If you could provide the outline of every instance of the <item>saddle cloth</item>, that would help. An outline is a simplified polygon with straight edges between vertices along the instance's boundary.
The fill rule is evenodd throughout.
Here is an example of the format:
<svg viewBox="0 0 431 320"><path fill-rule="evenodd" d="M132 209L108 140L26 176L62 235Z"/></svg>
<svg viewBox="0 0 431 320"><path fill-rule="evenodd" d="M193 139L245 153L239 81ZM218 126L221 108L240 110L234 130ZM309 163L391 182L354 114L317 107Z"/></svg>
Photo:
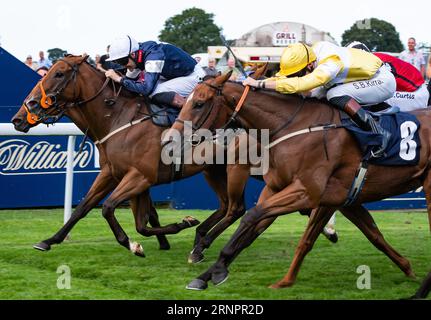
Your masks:
<svg viewBox="0 0 431 320"><path fill-rule="evenodd" d="M163 127L171 127L175 121L179 114L180 111L181 110L170 106L157 105L155 104L150 104L149 106L149 110L151 114L151 118L153 123L158 126Z"/></svg>
<svg viewBox="0 0 431 320"><path fill-rule="evenodd" d="M385 155L379 158L370 157L369 163L377 165L392 166L404 166L417 165L420 157L420 149L421 145L419 135L420 124L415 115L398 111L397 113L384 113L379 115L371 113L378 123L392 134L385 152ZM381 146L382 138L380 135L360 129L345 113L342 117L342 124L349 132L353 134L359 144L365 158L374 146Z"/></svg>

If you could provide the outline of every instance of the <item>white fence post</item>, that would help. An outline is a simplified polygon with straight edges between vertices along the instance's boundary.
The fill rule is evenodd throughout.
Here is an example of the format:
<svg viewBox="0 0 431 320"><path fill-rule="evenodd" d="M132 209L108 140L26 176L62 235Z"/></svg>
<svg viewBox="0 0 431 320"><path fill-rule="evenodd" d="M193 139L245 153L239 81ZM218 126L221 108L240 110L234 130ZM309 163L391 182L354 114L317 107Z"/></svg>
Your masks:
<svg viewBox="0 0 431 320"><path fill-rule="evenodd" d="M76 136L68 136L67 155L66 175L65 184L65 191L64 214L64 224L70 219L72 212L72 207L73 185L73 177L74 157L74 153L76 138Z"/></svg>
<svg viewBox="0 0 431 320"><path fill-rule="evenodd" d="M28 133L23 133L15 130L13 125L8 123L0 123L0 136L69 136L68 140L67 155L66 182L65 191L64 214L64 224L68 221L71 216L72 208L73 182L74 147L75 149L76 136L85 134L74 125L70 123L58 123L49 128L41 126L38 126L30 129Z"/></svg>

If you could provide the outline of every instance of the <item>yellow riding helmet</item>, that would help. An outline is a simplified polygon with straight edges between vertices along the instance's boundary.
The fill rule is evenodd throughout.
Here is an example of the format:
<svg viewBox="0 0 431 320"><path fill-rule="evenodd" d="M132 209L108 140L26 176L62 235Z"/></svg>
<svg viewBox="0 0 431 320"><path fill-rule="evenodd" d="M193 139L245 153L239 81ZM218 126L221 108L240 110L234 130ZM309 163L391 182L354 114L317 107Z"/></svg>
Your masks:
<svg viewBox="0 0 431 320"><path fill-rule="evenodd" d="M288 46L283 52L280 63L280 72L277 73L276 76L289 76L298 72L305 68L309 63L314 62L317 58L312 48L302 43L296 43Z"/></svg>

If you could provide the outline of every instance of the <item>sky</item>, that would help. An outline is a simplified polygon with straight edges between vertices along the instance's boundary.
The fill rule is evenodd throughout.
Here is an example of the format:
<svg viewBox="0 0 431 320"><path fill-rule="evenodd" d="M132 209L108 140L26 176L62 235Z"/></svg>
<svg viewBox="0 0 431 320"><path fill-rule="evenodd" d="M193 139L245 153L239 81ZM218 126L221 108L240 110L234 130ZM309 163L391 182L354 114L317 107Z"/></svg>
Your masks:
<svg viewBox="0 0 431 320"><path fill-rule="evenodd" d="M35 1L16 0L4 1L0 13L0 45L22 61L30 53L36 61L39 51L57 47L66 50L70 53L79 54L86 53L92 56L105 53L107 44L120 35L130 34L140 42L151 40L157 40L166 20L188 8L197 7L214 14L214 22L223 29L226 39L236 39L255 28L268 23L287 21L304 23L330 33L339 43L343 32L351 27L356 21L373 17L391 22L400 34L401 40L405 45L409 37L414 36L418 42L431 43L430 25L426 25L426 21L431 21L431 0L415 0L410 3L404 0L344 0L309 0L305 1L275 0L268 1L256 0L241 1L229 0L127 0L41 0Z"/></svg>

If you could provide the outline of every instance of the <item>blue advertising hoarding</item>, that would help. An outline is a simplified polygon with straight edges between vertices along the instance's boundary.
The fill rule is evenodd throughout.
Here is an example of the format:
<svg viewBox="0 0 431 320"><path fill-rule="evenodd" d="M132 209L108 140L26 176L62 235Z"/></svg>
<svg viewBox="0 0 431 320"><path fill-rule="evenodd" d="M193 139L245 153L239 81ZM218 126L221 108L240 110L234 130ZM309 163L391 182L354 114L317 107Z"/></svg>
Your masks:
<svg viewBox="0 0 431 320"><path fill-rule="evenodd" d="M66 163L67 137L49 136L42 137L20 136L0 136L0 209L9 208L52 207L63 206L64 202ZM0 115L0 123L9 123L24 99L40 78L37 74L2 48L0 47ZM171 202L173 207L180 209L214 209L218 207L218 201L213 191L209 188L201 174L173 183L152 188L151 192L154 202ZM97 148L91 142L87 141L82 153L76 156L74 163L74 185L73 204L77 205L85 195L99 171ZM419 191L367 205L371 209L414 209L426 207L423 193ZM250 178L246 191L246 201L248 209L255 204L264 183ZM83 138L78 136L76 145L79 146Z"/></svg>

